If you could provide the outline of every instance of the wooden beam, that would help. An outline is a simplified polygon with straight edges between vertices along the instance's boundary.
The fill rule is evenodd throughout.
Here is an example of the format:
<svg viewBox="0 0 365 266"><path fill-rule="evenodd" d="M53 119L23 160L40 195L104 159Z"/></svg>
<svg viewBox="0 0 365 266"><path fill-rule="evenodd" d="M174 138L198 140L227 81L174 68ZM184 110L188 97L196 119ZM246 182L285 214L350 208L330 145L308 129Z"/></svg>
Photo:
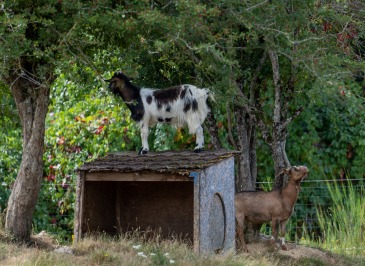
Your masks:
<svg viewBox="0 0 365 266"><path fill-rule="evenodd" d="M146 182L152 181L150 182L163 181L193 181L193 179L187 175L172 174L158 173L150 173L152 172L145 173L133 172L129 173L107 172L86 172L86 176L85 181L142 181Z"/></svg>
<svg viewBox="0 0 365 266"><path fill-rule="evenodd" d="M77 242L81 240L82 236L82 224L83 220L84 204L84 197L85 183L84 185L85 179L85 175L84 171L79 171L77 175L78 175L76 185L76 202L75 206L74 227L74 242Z"/></svg>

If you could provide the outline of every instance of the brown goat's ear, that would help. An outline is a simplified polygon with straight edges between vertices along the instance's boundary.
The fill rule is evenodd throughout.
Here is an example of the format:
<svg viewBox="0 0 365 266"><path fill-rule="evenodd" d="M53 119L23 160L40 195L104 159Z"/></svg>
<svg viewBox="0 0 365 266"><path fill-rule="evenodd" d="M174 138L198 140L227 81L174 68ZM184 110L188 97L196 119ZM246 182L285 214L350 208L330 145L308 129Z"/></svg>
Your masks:
<svg viewBox="0 0 365 266"><path fill-rule="evenodd" d="M289 175L290 169L290 168L286 169L283 169L283 173L287 175L288 173Z"/></svg>

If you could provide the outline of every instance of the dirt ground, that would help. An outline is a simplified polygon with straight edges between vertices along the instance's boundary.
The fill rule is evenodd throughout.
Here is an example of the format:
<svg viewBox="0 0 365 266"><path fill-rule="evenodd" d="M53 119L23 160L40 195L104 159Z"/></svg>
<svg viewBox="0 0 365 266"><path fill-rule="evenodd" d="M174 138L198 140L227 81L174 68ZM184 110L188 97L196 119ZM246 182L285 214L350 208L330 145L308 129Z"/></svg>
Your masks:
<svg viewBox="0 0 365 266"><path fill-rule="evenodd" d="M261 235L260 239L253 242L247 244L247 246L249 253L245 253L248 255L257 256L276 252L282 256L289 257L295 260L306 258L315 258L324 262L330 265L336 264L336 259L329 253L325 251L315 248L313 248L295 243L286 241L286 245L289 250L282 250L279 244L277 242L274 247L269 238L262 236Z"/></svg>

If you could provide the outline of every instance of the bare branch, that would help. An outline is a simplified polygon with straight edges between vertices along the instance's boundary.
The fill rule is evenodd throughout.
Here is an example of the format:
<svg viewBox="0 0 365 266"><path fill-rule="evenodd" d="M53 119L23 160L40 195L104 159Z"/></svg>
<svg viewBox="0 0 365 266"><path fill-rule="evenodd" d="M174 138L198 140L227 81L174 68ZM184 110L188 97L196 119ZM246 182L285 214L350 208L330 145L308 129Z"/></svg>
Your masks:
<svg viewBox="0 0 365 266"><path fill-rule="evenodd" d="M265 0L265 1L259 3L255 5L248 8L247 7L245 11L250 11L263 5L269 2L269 0Z"/></svg>
<svg viewBox="0 0 365 266"><path fill-rule="evenodd" d="M227 114L226 112L227 117L227 121L228 133L229 139L232 145L234 146L235 150L238 150L238 148L233 136L232 131L231 113L230 106L229 107L229 103L227 100L226 104L226 108Z"/></svg>
<svg viewBox="0 0 365 266"><path fill-rule="evenodd" d="M251 97L252 97L253 91L254 88L257 82L257 81L259 74L260 73L267 58L267 52L265 51L260 61L255 70L253 78L251 79L250 88L249 86L250 90Z"/></svg>
<svg viewBox="0 0 365 266"><path fill-rule="evenodd" d="M273 73L273 78L275 90L274 109L274 114L273 121L275 125L279 125L281 116L281 104L280 100L281 96L280 72L278 57L276 53L272 50L271 49L268 53L271 61Z"/></svg>
<svg viewBox="0 0 365 266"><path fill-rule="evenodd" d="M260 119L260 120L257 121L257 126L260 130L262 134L262 136L265 141L270 147L272 146L272 142L270 134L268 128L264 122L264 121Z"/></svg>
<svg viewBox="0 0 365 266"><path fill-rule="evenodd" d="M278 131L281 132L285 131L287 127L290 123L292 121L297 117L300 115L303 110L303 107L299 107L294 113L293 115L288 118L278 127Z"/></svg>

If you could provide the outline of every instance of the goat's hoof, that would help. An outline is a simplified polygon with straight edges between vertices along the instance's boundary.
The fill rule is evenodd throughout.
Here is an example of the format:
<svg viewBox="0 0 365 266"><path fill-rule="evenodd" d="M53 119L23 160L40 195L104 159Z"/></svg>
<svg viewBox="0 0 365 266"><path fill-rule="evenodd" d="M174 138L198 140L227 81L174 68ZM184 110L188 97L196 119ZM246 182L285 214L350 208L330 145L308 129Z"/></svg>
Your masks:
<svg viewBox="0 0 365 266"><path fill-rule="evenodd" d="M141 147L138 153L138 155L143 155L147 154L148 150L143 148L144 147Z"/></svg>
<svg viewBox="0 0 365 266"><path fill-rule="evenodd" d="M203 151L203 148L195 148L194 151L195 153L199 153Z"/></svg>

